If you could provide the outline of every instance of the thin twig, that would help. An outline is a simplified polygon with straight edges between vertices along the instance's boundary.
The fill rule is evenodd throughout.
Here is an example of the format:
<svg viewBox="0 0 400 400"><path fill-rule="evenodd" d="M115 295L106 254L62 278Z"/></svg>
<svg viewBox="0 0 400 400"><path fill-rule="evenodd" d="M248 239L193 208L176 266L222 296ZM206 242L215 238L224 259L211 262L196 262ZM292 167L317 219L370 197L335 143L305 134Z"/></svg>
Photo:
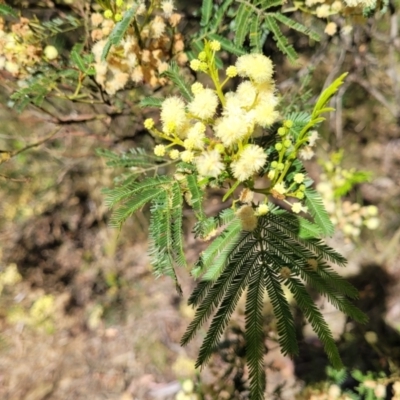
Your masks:
<svg viewBox="0 0 400 400"><path fill-rule="evenodd" d="M8 161L12 158L32 148L39 146L49 140L54 136L60 131L61 127L56 127L51 134L47 136L43 139L39 141L26 146L23 148L16 151L14 151L6 152L8 156L7 158L0 159L0 164L4 163Z"/></svg>

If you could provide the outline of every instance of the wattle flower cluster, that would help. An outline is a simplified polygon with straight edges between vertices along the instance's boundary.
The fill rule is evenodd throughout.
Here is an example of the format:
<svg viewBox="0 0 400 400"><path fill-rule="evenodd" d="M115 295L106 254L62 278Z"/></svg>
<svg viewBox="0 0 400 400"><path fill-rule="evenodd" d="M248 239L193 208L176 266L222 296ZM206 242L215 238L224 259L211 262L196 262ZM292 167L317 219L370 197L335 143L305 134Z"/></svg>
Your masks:
<svg viewBox="0 0 400 400"><path fill-rule="evenodd" d="M307 12L314 15L318 18L327 20L327 24L325 28L325 33L330 36L335 35L338 31L339 25L342 25L341 32L342 35L347 35L352 30L352 26L350 23L350 17L353 15L358 15L362 13L362 9L367 8L375 8L377 4L376 0L319 0L305 0L300 9L304 12ZM339 17L337 16L345 17L345 21L343 18L335 18L335 21L330 21L331 17Z"/></svg>
<svg viewBox="0 0 400 400"><path fill-rule="evenodd" d="M348 240L355 240L360 236L362 228L365 227L370 230L374 230L378 228L380 224L377 207L373 205L363 206L357 203L353 203L347 200L342 202L341 196L337 196L337 191L341 189L346 183L349 178L354 174L355 170L348 170L340 168L340 159L335 161L335 152L329 161L323 164L324 173L320 174L320 181L316 187L323 199L325 207L330 216L331 220L336 227L340 229Z"/></svg>
<svg viewBox="0 0 400 400"><path fill-rule="evenodd" d="M6 30L4 19L0 18L0 69L4 69L15 77L21 79L27 78L34 70L34 66L41 62L43 53L42 47L34 39L34 34L29 25L30 21L26 18L21 17L18 23L10 25L11 31Z"/></svg>
<svg viewBox="0 0 400 400"><path fill-rule="evenodd" d="M205 51L199 54L199 59L191 61L191 67L196 70L202 70L214 79L215 89L207 88L197 81L192 86L193 99L187 103L177 96L168 97L162 104L160 117L162 126L160 131L154 127L154 121L150 119L145 121L145 125L154 135L167 141L168 145L159 145L155 147L155 154L161 156L167 154L172 159L179 158L183 161L195 165L200 178L209 181L215 179L231 179L241 182L253 179L254 175L260 172L267 163L267 155L262 147L251 142L255 135L262 128L270 126L278 119L279 115L275 108L278 102L275 92L275 86L272 79L273 67L271 60L262 54L250 54L239 57L235 66L230 66L227 70L227 77L222 84L216 77L213 62L213 55L219 48L219 42L211 42L206 45ZM246 78L235 90L224 94L221 89L228 80L237 75Z"/></svg>
<svg viewBox="0 0 400 400"><path fill-rule="evenodd" d="M95 43L92 49L95 60L96 80L108 94L112 95L126 87L129 83L133 84L146 83L153 87L165 84L166 80L159 75L167 69L171 57L176 60L178 64L182 65L188 61L184 51L184 44L182 35L176 29L181 19L181 15L174 12L174 5L172 0L155 2L155 8L146 6L146 2L142 0L133 2L115 1L114 10L106 9L103 14L97 13L92 14L91 19L92 30L91 37ZM123 18L125 12L132 6L137 7L133 23L124 38L118 46L112 46L106 60L102 60L102 54L108 38L116 24Z"/></svg>

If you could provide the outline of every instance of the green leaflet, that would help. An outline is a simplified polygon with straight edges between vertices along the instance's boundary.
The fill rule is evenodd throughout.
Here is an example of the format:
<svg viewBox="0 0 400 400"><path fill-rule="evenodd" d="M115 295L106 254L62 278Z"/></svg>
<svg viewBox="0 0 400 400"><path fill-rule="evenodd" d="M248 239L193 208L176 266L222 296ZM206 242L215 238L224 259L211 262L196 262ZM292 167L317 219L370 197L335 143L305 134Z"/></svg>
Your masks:
<svg viewBox="0 0 400 400"><path fill-rule="evenodd" d="M314 331L318 336L322 343L330 361L336 369L341 369L343 366L340 356L331 332L321 313L314 303L307 291L303 283L297 278L289 278L287 284L290 290L293 294L297 304L311 325Z"/></svg>
<svg viewBox="0 0 400 400"><path fill-rule="evenodd" d="M340 311L344 313L357 322L364 323L368 321L367 316L349 302L347 298L343 296L341 287L338 289L331 284L331 279L324 280L321 275L314 271L309 268L300 268L299 271L299 276L314 288L320 293L325 296L332 305ZM354 295L354 287L353 289L353 297Z"/></svg>
<svg viewBox="0 0 400 400"><path fill-rule="evenodd" d="M267 33L262 31L261 25L261 21L262 19L260 14L258 14L251 22L250 26L249 37L250 41L250 45L254 50L254 51L258 53L262 53L262 49L266 39L267 35Z"/></svg>
<svg viewBox="0 0 400 400"><path fill-rule="evenodd" d="M110 225L114 227L120 228L127 218L133 215L133 213L142 208L146 204L166 191L162 186L158 187L143 191L139 194L134 197L129 197L129 199L126 203L115 210L112 215L110 221Z"/></svg>
<svg viewBox="0 0 400 400"><path fill-rule="evenodd" d="M219 276L226 263L227 258L232 251L235 245L242 228L240 220L236 220L229 225L224 231L202 254L202 269L206 270L203 276L203 280L216 280Z"/></svg>
<svg viewBox="0 0 400 400"><path fill-rule="evenodd" d="M315 222L318 226L323 234L327 236L332 236L334 232L334 227L330 219L329 215L325 209L321 196L314 190L310 189L306 189L305 194L306 198L305 202L307 207L309 211L313 217Z"/></svg>
<svg viewBox="0 0 400 400"><path fill-rule="evenodd" d="M108 39L105 45L101 56L101 60L105 60L110 50L112 45L117 45L120 43L134 18L136 11L138 7L138 4L134 4L131 8L124 13L122 20L118 22L115 26Z"/></svg>
<svg viewBox="0 0 400 400"><path fill-rule="evenodd" d="M104 192L106 194L106 198L105 202L108 207L113 207L117 204L135 195L137 196L146 191L150 191L157 188L164 190L166 186L171 184L172 182L171 178L167 177L159 177L155 178L151 177L144 180L140 182L130 182L129 184L125 185L118 186L112 189L105 189Z"/></svg>
<svg viewBox="0 0 400 400"><path fill-rule="evenodd" d="M197 180L197 174L186 175L186 179L191 196L191 199L190 199L192 207L196 215L196 218L200 220L206 217L205 213L203 209L203 196L204 192L199 188Z"/></svg>
<svg viewBox="0 0 400 400"><path fill-rule="evenodd" d="M139 102L140 107L152 107L161 108L162 104L165 99L163 98L149 97L145 97Z"/></svg>
<svg viewBox="0 0 400 400"><path fill-rule="evenodd" d="M191 92L190 85L181 74L180 69L176 63L177 62L171 62L167 70L160 75L165 76L171 80L179 90L181 94L187 101L191 101L193 98L193 96Z"/></svg>
<svg viewBox="0 0 400 400"><path fill-rule="evenodd" d="M273 36L278 48L287 56L289 60L293 63L297 60L297 54L294 49L292 45L290 45L287 39L283 34L276 22L274 16L266 15L264 24L267 29L272 32Z"/></svg>
<svg viewBox="0 0 400 400"><path fill-rule="evenodd" d="M326 105L333 95L337 92L339 88L344 82L344 80L348 74L349 73L344 73L338 78L327 88L323 91L315 105L312 115L312 120L317 119L317 118L321 113L325 111L324 109Z"/></svg>
<svg viewBox="0 0 400 400"><path fill-rule="evenodd" d="M76 44L75 44L71 51L71 52L70 56L73 63L77 66L79 70L87 75L95 75L95 70L93 66L91 64L93 61L93 57L91 56L82 57L80 54L83 52L84 44L82 43L78 43Z"/></svg>
<svg viewBox="0 0 400 400"><path fill-rule="evenodd" d="M278 12L272 14L275 19L286 25L291 28L308 36L312 39L316 41L320 41L320 37L316 32L311 30L303 25L292 19L287 17L284 15Z"/></svg>
<svg viewBox="0 0 400 400"><path fill-rule="evenodd" d="M280 216L280 220L284 221L293 228L294 231L297 232L299 238L304 239L315 238L321 236L321 231L319 226L304 218L280 209L276 214Z"/></svg>
<svg viewBox="0 0 400 400"><path fill-rule="evenodd" d="M202 6L201 9L201 20L200 25L202 26L206 26L209 22L212 15L213 7L213 1L211 0L203 0Z"/></svg>
<svg viewBox="0 0 400 400"><path fill-rule="evenodd" d="M245 330L246 344L246 353L247 363L249 367L250 390L252 399L264 399L265 384L264 355L264 343L263 314L263 300L265 289L263 279L264 270L260 267L253 270L249 283L246 301L245 314L245 320L246 326Z"/></svg>
<svg viewBox="0 0 400 400"><path fill-rule="evenodd" d="M208 27L207 31L209 32L213 32L215 33L221 25L223 19L225 15L232 3L234 3L234 0L225 0L218 8Z"/></svg>
<svg viewBox="0 0 400 400"><path fill-rule="evenodd" d="M179 183L175 182L172 186L172 202L171 206L172 210L172 239L174 255L174 259L178 266L185 267L187 266L186 262L186 258L184 252L184 246L182 230L183 214L183 198L181 190Z"/></svg>
<svg viewBox="0 0 400 400"><path fill-rule="evenodd" d="M278 275L280 267L280 260L264 253L264 261L265 265L264 272L265 286L271 303L273 308L274 314L277 320L277 327L279 338L279 342L283 354L294 355L298 353L298 347L297 343L294 318L291 312L289 303L284 293L282 285L282 279L279 279ZM275 270L269 268L269 266L273 266Z"/></svg>
<svg viewBox="0 0 400 400"><path fill-rule="evenodd" d="M250 24L249 23L249 19L251 15L252 11L247 4L242 3L239 7L235 20L235 37L234 41L236 46L242 46L246 36L248 33Z"/></svg>
<svg viewBox="0 0 400 400"><path fill-rule="evenodd" d="M110 167L116 167L131 168L131 172L135 172L135 169L140 169L140 170L153 167L160 162L160 157L158 157L153 154L149 154L145 149L141 148L131 148L129 151L121 154L118 154L106 149L96 149L96 154L107 159L106 165Z"/></svg>
<svg viewBox="0 0 400 400"><path fill-rule="evenodd" d="M10 15L13 17L17 18L18 16L17 12L11 7L5 4L0 4L0 15L6 16Z"/></svg>

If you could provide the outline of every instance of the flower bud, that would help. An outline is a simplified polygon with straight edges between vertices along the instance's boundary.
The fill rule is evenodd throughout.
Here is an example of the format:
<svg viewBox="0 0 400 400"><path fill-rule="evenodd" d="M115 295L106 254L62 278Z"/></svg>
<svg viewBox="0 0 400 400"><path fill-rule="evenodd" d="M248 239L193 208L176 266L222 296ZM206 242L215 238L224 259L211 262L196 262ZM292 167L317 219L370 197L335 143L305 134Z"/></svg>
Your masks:
<svg viewBox="0 0 400 400"><path fill-rule="evenodd" d="M203 51L199 53L198 58L200 61L205 61L206 59L206 53Z"/></svg>
<svg viewBox="0 0 400 400"><path fill-rule="evenodd" d="M291 140L287 139L283 142L283 145L287 148L289 148L292 144Z"/></svg>
<svg viewBox="0 0 400 400"><path fill-rule="evenodd" d="M105 12L104 10L104 14L103 14L106 19L111 19L113 17L113 13L112 10L108 9Z"/></svg>
<svg viewBox="0 0 400 400"><path fill-rule="evenodd" d="M43 52L45 57L49 60L51 61L57 58L58 56L58 50L53 46L49 45L45 47Z"/></svg>
<svg viewBox="0 0 400 400"><path fill-rule="evenodd" d="M286 129L284 127L280 127L277 132L279 134L277 135L284 136L286 133Z"/></svg>

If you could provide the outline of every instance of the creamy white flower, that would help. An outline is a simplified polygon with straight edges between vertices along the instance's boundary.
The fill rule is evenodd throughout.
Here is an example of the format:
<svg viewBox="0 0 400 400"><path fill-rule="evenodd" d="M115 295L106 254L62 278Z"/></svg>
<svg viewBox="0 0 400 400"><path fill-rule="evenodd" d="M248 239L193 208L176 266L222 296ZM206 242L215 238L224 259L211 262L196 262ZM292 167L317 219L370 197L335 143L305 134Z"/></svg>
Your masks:
<svg viewBox="0 0 400 400"><path fill-rule="evenodd" d="M204 145L205 135L205 126L200 121L190 128L187 134L187 139L190 140L193 145L193 148L198 149L203 149Z"/></svg>
<svg viewBox="0 0 400 400"><path fill-rule="evenodd" d="M111 80L107 80L105 85L105 89L108 94L113 95L118 91L124 88L127 83L129 78L129 74L119 71L121 70L115 69L109 69L111 70L113 74L113 78Z"/></svg>
<svg viewBox="0 0 400 400"><path fill-rule="evenodd" d="M300 202L297 202L292 205L292 208L291 208L294 213L306 212L308 211L307 207L303 206Z"/></svg>
<svg viewBox="0 0 400 400"><path fill-rule="evenodd" d="M221 160L221 154L216 150L209 151L203 152L200 156L196 158L194 162L197 168L198 173L202 176L208 177L212 177L216 178L224 171L225 167L224 163Z"/></svg>
<svg viewBox="0 0 400 400"><path fill-rule="evenodd" d="M192 93L195 95L199 93L203 90L204 90L204 86L199 82L195 82L191 87Z"/></svg>
<svg viewBox="0 0 400 400"><path fill-rule="evenodd" d="M214 131L216 137L220 138L225 146L230 146L236 143L244 138L249 132L250 127L244 115L242 114L235 115L228 117L224 117L217 120L214 126Z"/></svg>
<svg viewBox="0 0 400 400"><path fill-rule="evenodd" d="M105 62L97 63L94 65L96 73L95 78L98 83L103 87L104 87L108 68L108 64L104 61Z"/></svg>
<svg viewBox="0 0 400 400"><path fill-rule="evenodd" d="M353 27L352 25L346 25L344 26L343 26L341 30L341 34L342 36L346 36L350 35L351 31L352 33Z"/></svg>
<svg viewBox="0 0 400 400"><path fill-rule="evenodd" d="M189 112L195 116L201 119L205 119L212 118L217 108L218 104L218 98L214 91L211 89L206 88L195 94L194 98L190 104L189 102L188 108Z"/></svg>
<svg viewBox="0 0 400 400"><path fill-rule="evenodd" d="M325 18L329 16L330 14L330 7L328 4L324 4L316 8L316 14L318 18Z"/></svg>
<svg viewBox="0 0 400 400"><path fill-rule="evenodd" d="M262 54L255 53L251 53L239 57L236 63L236 66L238 74L243 77L248 77L257 83L262 83L271 80L273 72L273 65L271 60L267 57Z"/></svg>
<svg viewBox="0 0 400 400"><path fill-rule="evenodd" d="M373 230L377 229L380 223L379 219L375 217L373 217L364 221L365 226L369 229L372 230Z"/></svg>
<svg viewBox="0 0 400 400"><path fill-rule="evenodd" d="M329 22L326 26L324 31L327 35L332 36L337 32L337 24L334 22Z"/></svg>
<svg viewBox="0 0 400 400"><path fill-rule="evenodd" d="M304 174L300 173L296 173L294 176L294 182L299 183L299 184L303 182L304 180Z"/></svg>
<svg viewBox="0 0 400 400"><path fill-rule="evenodd" d="M12 74L12 75L17 76L19 72L19 67L17 63L10 61L6 61L5 64L5 70Z"/></svg>
<svg viewBox="0 0 400 400"><path fill-rule="evenodd" d="M181 128L185 124L186 120L185 103L181 99L176 96L172 96L164 100L161 107L161 112L160 117L163 124L163 131L168 132L172 130Z"/></svg>
<svg viewBox="0 0 400 400"><path fill-rule="evenodd" d="M154 154L158 156L164 156L166 152L166 149L164 145L156 145L154 149Z"/></svg>
<svg viewBox="0 0 400 400"><path fill-rule="evenodd" d="M265 215L270 211L270 210L267 204L261 204L257 207L256 211L256 215L260 216Z"/></svg>
<svg viewBox="0 0 400 400"><path fill-rule="evenodd" d="M183 161L187 163L191 163L194 159L194 154L193 152L189 150L186 150L182 152L181 151L180 156L182 160Z"/></svg>
<svg viewBox="0 0 400 400"><path fill-rule="evenodd" d="M100 63L105 62L101 60L101 56L105 45L107 41L108 40L103 39L95 43L92 48L92 52L94 56L96 63Z"/></svg>
<svg viewBox="0 0 400 400"><path fill-rule="evenodd" d="M93 27L97 27L98 26L102 23L104 19L102 15L99 13L93 13L91 16L91 22Z"/></svg>
<svg viewBox="0 0 400 400"><path fill-rule="evenodd" d="M144 76L142 68L140 65L137 65L133 70L131 74L131 78L134 83L139 83L143 81Z"/></svg>
<svg viewBox="0 0 400 400"><path fill-rule="evenodd" d="M309 146L314 146L316 141L317 140L319 139L319 135L317 131L315 130L311 131L310 130L308 138Z"/></svg>
<svg viewBox="0 0 400 400"><path fill-rule="evenodd" d="M281 194L285 194L287 192L287 188L286 190L284 183L278 183L274 185L273 190L278 193Z"/></svg>
<svg viewBox="0 0 400 400"><path fill-rule="evenodd" d="M255 109L255 122L262 127L266 127L270 126L276 121L279 119L279 112L275 110L273 105L265 103L259 103Z"/></svg>
<svg viewBox="0 0 400 400"><path fill-rule="evenodd" d="M236 97L241 107L251 107L254 103L256 99L257 93L257 91L254 85L249 81L243 81L238 87L236 91L235 97Z"/></svg>
<svg viewBox="0 0 400 400"><path fill-rule="evenodd" d="M251 177L263 167L267 159L267 156L264 151L260 146L256 145L247 145L244 149L240 154L238 160L232 162L231 167L234 177L240 181L244 181Z"/></svg>
<svg viewBox="0 0 400 400"><path fill-rule="evenodd" d="M162 17L158 16L156 16L153 20L151 26L151 32L152 38L157 39L161 37L165 30L166 26L166 25Z"/></svg>
<svg viewBox="0 0 400 400"><path fill-rule="evenodd" d="M250 204L253 200L254 196L254 192L247 188L244 188L240 194L239 196L239 200L241 203L245 203Z"/></svg>
<svg viewBox="0 0 400 400"><path fill-rule="evenodd" d="M169 157L173 160L174 160L178 159L180 154L178 150L176 149L174 149L169 152Z"/></svg>
<svg viewBox="0 0 400 400"><path fill-rule="evenodd" d="M44 48L43 52L45 56L48 60L53 60L57 58L58 56L58 50L53 46L49 45Z"/></svg>
<svg viewBox="0 0 400 400"><path fill-rule="evenodd" d="M342 2L339 0L334 1L331 5L332 12L333 11L338 12L342 10L343 6Z"/></svg>
<svg viewBox="0 0 400 400"><path fill-rule="evenodd" d="M301 158L304 160L309 160L314 156L314 152L311 148L310 146L306 146L302 148L299 153L300 158Z"/></svg>
<svg viewBox="0 0 400 400"><path fill-rule="evenodd" d="M163 11L166 18L170 18L173 13L174 8L174 4L172 0L165 0L161 3L161 7Z"/></svg>

